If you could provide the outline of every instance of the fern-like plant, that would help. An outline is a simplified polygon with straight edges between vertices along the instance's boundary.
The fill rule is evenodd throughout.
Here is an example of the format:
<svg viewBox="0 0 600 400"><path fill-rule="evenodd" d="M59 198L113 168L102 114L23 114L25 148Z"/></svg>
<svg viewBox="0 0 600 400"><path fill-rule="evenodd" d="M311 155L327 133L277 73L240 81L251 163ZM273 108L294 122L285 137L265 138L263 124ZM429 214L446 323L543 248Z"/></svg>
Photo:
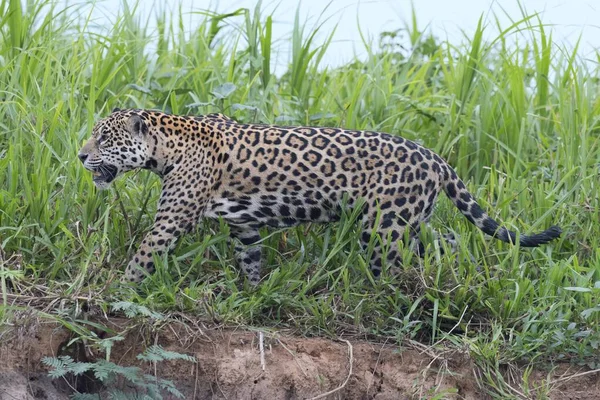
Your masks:
<svg viewBox="0 0 600 400"><path fill-rule="evenodd" d="M93 362L82 362L74 361L70 356L62 356L58 357L43 357L42 362L51 368L49 376L54 379L64 377L69 374L77 376L90 371L107 389L108 395L111 399L122 400L162 399L161 392L165 391L178 398L184 398L183 394L177 390L172 381L146 374L138 367L125 367L106 360L100 360ZM188 355L166 350L157 345L153 345L137 356L138 359L145 361L158 362L166 360L183 360L196 363L196 359ZM136 388L136 393L128 393L113 386L120 376ZM73 400L100 400L99 394L84 393L74 395Z"/></svg>

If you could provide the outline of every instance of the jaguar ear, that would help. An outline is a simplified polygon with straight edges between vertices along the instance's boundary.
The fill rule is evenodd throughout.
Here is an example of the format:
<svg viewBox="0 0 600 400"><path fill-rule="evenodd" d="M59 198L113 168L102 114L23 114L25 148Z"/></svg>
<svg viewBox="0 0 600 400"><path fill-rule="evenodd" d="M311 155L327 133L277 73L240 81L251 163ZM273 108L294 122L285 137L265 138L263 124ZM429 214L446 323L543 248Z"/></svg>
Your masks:
<svg viewBox="0 0 600 400"><path fill-rule="evenodd" d="M112 110L112 114L113 113L121 111L121 109L116 107Z"/></svg>
<svg viewBox="0 0 600 400"><path fill-rule="evenodd" d="M148 127L140 116L135 114L131 116L127 121L127 125L128 129L132 134L134 136L145 136L148 132Z"/></svg>

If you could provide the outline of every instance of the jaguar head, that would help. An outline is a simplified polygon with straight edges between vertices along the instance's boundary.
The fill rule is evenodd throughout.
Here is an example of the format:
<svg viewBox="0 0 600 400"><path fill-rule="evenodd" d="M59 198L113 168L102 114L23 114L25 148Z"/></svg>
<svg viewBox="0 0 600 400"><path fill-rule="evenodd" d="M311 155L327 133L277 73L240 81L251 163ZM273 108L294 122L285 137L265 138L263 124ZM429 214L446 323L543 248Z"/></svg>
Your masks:
<svg viewBox="0 0 600 400"><path fill-rule="evenodd" d="M148 126L142 117L133 110L123 110L115 109L109 116L97 122L93 129L92 136L84 145L79 152L78 156L86 169L92 172L94 184L100 189L105 189L122 173L144 166L149 157L147 140L148 132Z"/></svg>

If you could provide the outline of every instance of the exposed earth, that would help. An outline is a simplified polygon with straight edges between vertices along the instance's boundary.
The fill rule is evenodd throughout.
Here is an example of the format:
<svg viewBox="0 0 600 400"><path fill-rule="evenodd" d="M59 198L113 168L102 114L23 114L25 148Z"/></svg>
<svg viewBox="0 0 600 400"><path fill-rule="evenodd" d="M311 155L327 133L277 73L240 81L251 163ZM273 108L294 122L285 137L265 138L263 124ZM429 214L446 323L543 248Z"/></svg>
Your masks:
<svg viewBox="0 0 600 400"><path fill-rule="evenodd" d="M302 338L264 331L262 363L258 331L227 328L209 328L198 323L178 321L133 324L131 320L116 318L102 318L98 323L122 333L125 340L115 342L109 360L123 366L140 366L148 374L172 381L186 399L308 399L315 398L338 399L491 399L478 385L479 372L467 353L454 350L432 352L428 347L412 343L400 349L396 344L372 343L364 340L336 341L320 338ZM92 362L106 357L105 353L77 341L71 343L71 332L58 323L34 323L30 317L0 330L0 400L67 399L76 391L100 393L102 398L109 398L108 389L91 375L53 379L48 378L49 368L41 362L43 356L69 355L75 360ZM541 365L529 378L531 385L527 394L515 380L523 379L523 369L507 367L505 379L514 389L513 398L540 398L536 387L550 388L550 399L600 399L600 375L574 366L560 365L553 369ZM159 344L165 349L194 356L198 363L182 360L154 363L140 360L136 357L152 344ZM135 389L121 381L119 388L130 392ZM162 393L165 400L176 397Z"/></svg>

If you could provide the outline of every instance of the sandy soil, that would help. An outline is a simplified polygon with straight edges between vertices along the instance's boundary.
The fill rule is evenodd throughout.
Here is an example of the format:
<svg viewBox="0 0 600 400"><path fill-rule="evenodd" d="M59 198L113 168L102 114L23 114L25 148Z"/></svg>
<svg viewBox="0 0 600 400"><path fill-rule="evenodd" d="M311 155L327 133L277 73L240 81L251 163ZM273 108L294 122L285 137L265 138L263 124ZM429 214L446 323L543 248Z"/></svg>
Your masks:
<svg viewBox="0 0 600 400"><path fill-rule="evenodd" d="M160 327L147 325L132 326L131 321L115 318L98 322L120 332L128 328L124 341L115 343L110 360L120 365L140 365L146 373L171 380L187 399L306 399L315 398L338 399L423 399L430 398L467 399L487 399L477 385L474 366L467 355L456 351L435 355L417 346L401 349L394 345L370 343L362 340L334 341L318 338L302 338L264 332L264 364L261 363L258 332L229 329L209 329L201 325L178 322L162 323ZM105 355L77 342L67 346L71 338L67 330L56 324L42 324L23 321L0 332L0 400L68 399L75 389L81 392L100 392L107 396L101 384L92 377L50 380L47 376L47 368L40 362L43 356L69 355L81 361L92 361ZM600 399L600 381L597 373L564 380L552 386L551 399ZM160 344L166 349L195 356L198 362L194 364L186 361L166 361L155 365L137 360L136 356L151 344ZM553 380L582 371L566 366L560 366L549 377ZM539 383L548 378L548 371L541 366L533 375L533 380Z"/></svg>

